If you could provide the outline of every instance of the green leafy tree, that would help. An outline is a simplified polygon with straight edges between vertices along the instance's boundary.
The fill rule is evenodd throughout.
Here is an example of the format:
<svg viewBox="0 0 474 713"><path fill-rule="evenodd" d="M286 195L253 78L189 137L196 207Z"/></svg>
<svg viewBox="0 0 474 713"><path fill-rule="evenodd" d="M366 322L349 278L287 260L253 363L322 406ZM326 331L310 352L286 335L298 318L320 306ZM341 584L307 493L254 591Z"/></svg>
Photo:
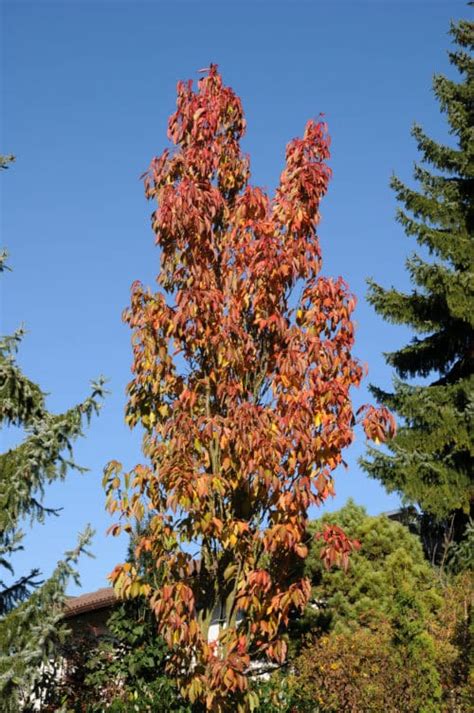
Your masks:
<svg viewBox="0 0 474 713"><path fill-rule="evenodd" d="M103 390L103 381L93 385L92 393L86 400L62 414L52 414L46 409L45 396L40 387L24 375L16 362L16 352L24 332L20 329L12 335L0 338L0 426L4 428L15 427L23 431L24 437L21 443L0 454L0 696L3 711L19 711L20 700L25 700L39 673L41 662L48 660L62 610L66 584L75 574L75 563L88 544L92 533L88 527L80 537L76 549L68 552L47 581L41 581L40 569L34 569L16 579L13 564L14 556L22 547L23 533L20 526L43 521L46 516L58 512L44 505L44 488L51 482L64 479L69 468L84 470L74 463L72 456L72 442L82 434L82 427L98 409ZM0 256L0 271L7 269L5 262L7 256L5 250ZM0 165L5 169L13 158L1 156Z"/></svg>
<svg viewBox="0 0 474 713"><path fill-rule="evenodd" d="M414 287L409 295L393 288L386 289L371 281L368 299L382 317L395 324L408 325L417 334L407 346L386 355L387 362L396 372L393 394L375 387L371 390L379 401L400 416L401 426L386 453L369 447L369 457L362 462L368 473L382 482L388 490L400 492L407 503L418 505L425 514L427 523L436 529L430 553L438 560L448 541L461 539L473 505L473 442L472 438L474 342L473 259L473 207L474 143L473 139L474 61L470 53L474 42L474 24L463 20L450 28L458 48L449 54L450 60L462 75L459 83L439 74L434 77L434 91L441 109L446 114L455 145L442 145L427 136L419 125L415 125L412 131L422 157L422 163L415 166L416 191L394 176L391 185L403 207L398 210L398 219L408 236L413 236L423 251L423 257L415 254L407 260L407 268ZM430 381L414 384L408 380L415 377L423 377Z"/></svg>

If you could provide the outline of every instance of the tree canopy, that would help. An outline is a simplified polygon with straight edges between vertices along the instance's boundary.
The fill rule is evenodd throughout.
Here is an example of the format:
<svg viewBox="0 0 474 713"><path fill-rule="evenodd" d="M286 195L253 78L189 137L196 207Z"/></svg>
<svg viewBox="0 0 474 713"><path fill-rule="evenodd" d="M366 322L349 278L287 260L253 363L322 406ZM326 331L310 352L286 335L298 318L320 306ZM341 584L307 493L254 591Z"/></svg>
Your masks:
<svg viewBox="0 0 474 713"><path fill-rule="evenodd" d="M283 631L293 610L303 608L311 591L295 564L306 557L307 511L333 493L333 471L343 461L342 450L352 442L356 419L349 390L360 383L364 370L351 353L355 333L351 317L356 302L344 281L321 276L321 250L316 233L320 202L329 185L329 139L324 122L308 121L303 137L288 143L285 166L273 199L249 182L249 160L239 146L246 126L240 101L212 64L194 90L191 82L178 84L177 112L170 117L168 135L175 147L153 160L145 178L146 195L159 203L151 221L161 253L158 293L134 283L131 306L124 315L133 331L134 379L130 382L127 422L145 427L144 452L150 462L121 477L119 464L112 462L104 477L110 512L118 511L124 521L112 527L115 534L149 511L153 517L137 548L148 551L163 580L159 588L148 585L129 564L118 566L111 577L122 596L148 595L160 629L172 652L170 665L190 700L201 700L212 711L243 710L256 704L245 674L253 658L283 662L287 651ZM365 406L358 415L368 435L382 441L393 426L389 411ZM351 547L342 534L325 533L328 560L344 562ZM214 618L221 624L218 641L210 643L208 633Z"/></svg>

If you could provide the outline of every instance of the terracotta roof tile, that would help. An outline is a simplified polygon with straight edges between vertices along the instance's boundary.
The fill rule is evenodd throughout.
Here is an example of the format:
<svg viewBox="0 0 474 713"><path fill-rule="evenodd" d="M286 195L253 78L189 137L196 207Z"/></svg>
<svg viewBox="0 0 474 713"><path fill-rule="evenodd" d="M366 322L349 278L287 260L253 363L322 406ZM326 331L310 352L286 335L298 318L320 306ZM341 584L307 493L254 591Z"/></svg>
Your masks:
<svg viewBox="0 0 474 713"><path fill-rule="evenodd" d="M118 600L116 595L113 589L109 587L105 587L97 590L94 592L88 593L75 597L68 597L65 607L64 614L65 618L73 617L84 613L98 610L107 607L113 606Z"/></svg>

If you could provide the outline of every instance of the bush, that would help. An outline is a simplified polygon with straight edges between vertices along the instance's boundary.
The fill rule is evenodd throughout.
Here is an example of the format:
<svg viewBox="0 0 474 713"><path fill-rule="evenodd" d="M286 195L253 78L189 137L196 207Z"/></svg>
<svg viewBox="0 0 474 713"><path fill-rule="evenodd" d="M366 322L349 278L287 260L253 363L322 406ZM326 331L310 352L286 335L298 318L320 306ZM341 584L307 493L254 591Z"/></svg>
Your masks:
<svg viewBox="0 0 474 713"><path fill-rule="evenodd" d="M139 599L119 605L108 620L109 636L100 640L88 635L70 638L61 651L62 657L59 674L49 675L43 681L43 688L46 692L46 702L42 709L44 713L58 710L77 713L101 713L106 710L112 713L189 713L191 709L183 702L174 683L165 673L167 650L162 639L158 636L151 612Z"/></svg>

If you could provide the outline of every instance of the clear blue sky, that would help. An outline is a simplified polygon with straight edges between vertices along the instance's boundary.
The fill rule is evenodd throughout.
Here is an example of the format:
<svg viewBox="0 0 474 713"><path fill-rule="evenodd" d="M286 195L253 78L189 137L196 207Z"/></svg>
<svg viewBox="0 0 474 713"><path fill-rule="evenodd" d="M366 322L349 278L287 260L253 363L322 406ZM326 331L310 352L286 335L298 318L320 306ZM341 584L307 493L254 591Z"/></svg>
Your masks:
<svg viewBox="0 0 474 713"><path fill-rule="evenodd" d="M370 366L370 381L389 387L391 375L380 354L401 345L409 336L405 330L384 324L364 301L366 276L373 276L384 284L409 285L402 263L413 247L394 220L395 202L387 183L392 171L409 181L417 151L408 131L415 119L435 138L446 140L446 126L430 89L433 72L451 73L446 54L450 19L468 16L465 2L375 0L368 2L309 1L145 2L119 1L10 2L2 0L2 153L15 152L18 163L2 176L2 244L9 249L12 268L2 283L2 333L11 332L23 321L28 329L18 360L26 373L49 393L49 408L62 411L88 394L88 381L102 373L109 378L110 395L76 450L76 459L91 470L85 477L72 473L66 482L48 489L47 504L64 508L61 517L35 528L26 541L26 552L17 559L18 572L38 565L48 574L64 550L72 546L78 532L88 521L95 527L94 560L83 560L80 567L85 591L105 585L105 576L124 555L125 543L104 536L110 521L105 512L101 480L103 465L114 457L129 467L140 461L139 433L130 433L122 421L131 357L130 334L120 320L134 279L152 284L160 259L148 221L152 206L146 203L138 177L166 143L166 121L174 109L176 80L196 76L196 69L218 62L225 79L242 98L248 122L245 149L252 155L252 181L272 190L278 178L287 141L302 132L306 120L324 111L332 137L333 182L323 205L320 230L326 274L344 276L359 299L356 354ZM361 435L347 456L350 468L339 475L333 509L341 506L350 495L374 513L395 507L397 502L360 471L356 461L365 446ZM354 395L358 404L369 399L363 389Z"/></svg>

